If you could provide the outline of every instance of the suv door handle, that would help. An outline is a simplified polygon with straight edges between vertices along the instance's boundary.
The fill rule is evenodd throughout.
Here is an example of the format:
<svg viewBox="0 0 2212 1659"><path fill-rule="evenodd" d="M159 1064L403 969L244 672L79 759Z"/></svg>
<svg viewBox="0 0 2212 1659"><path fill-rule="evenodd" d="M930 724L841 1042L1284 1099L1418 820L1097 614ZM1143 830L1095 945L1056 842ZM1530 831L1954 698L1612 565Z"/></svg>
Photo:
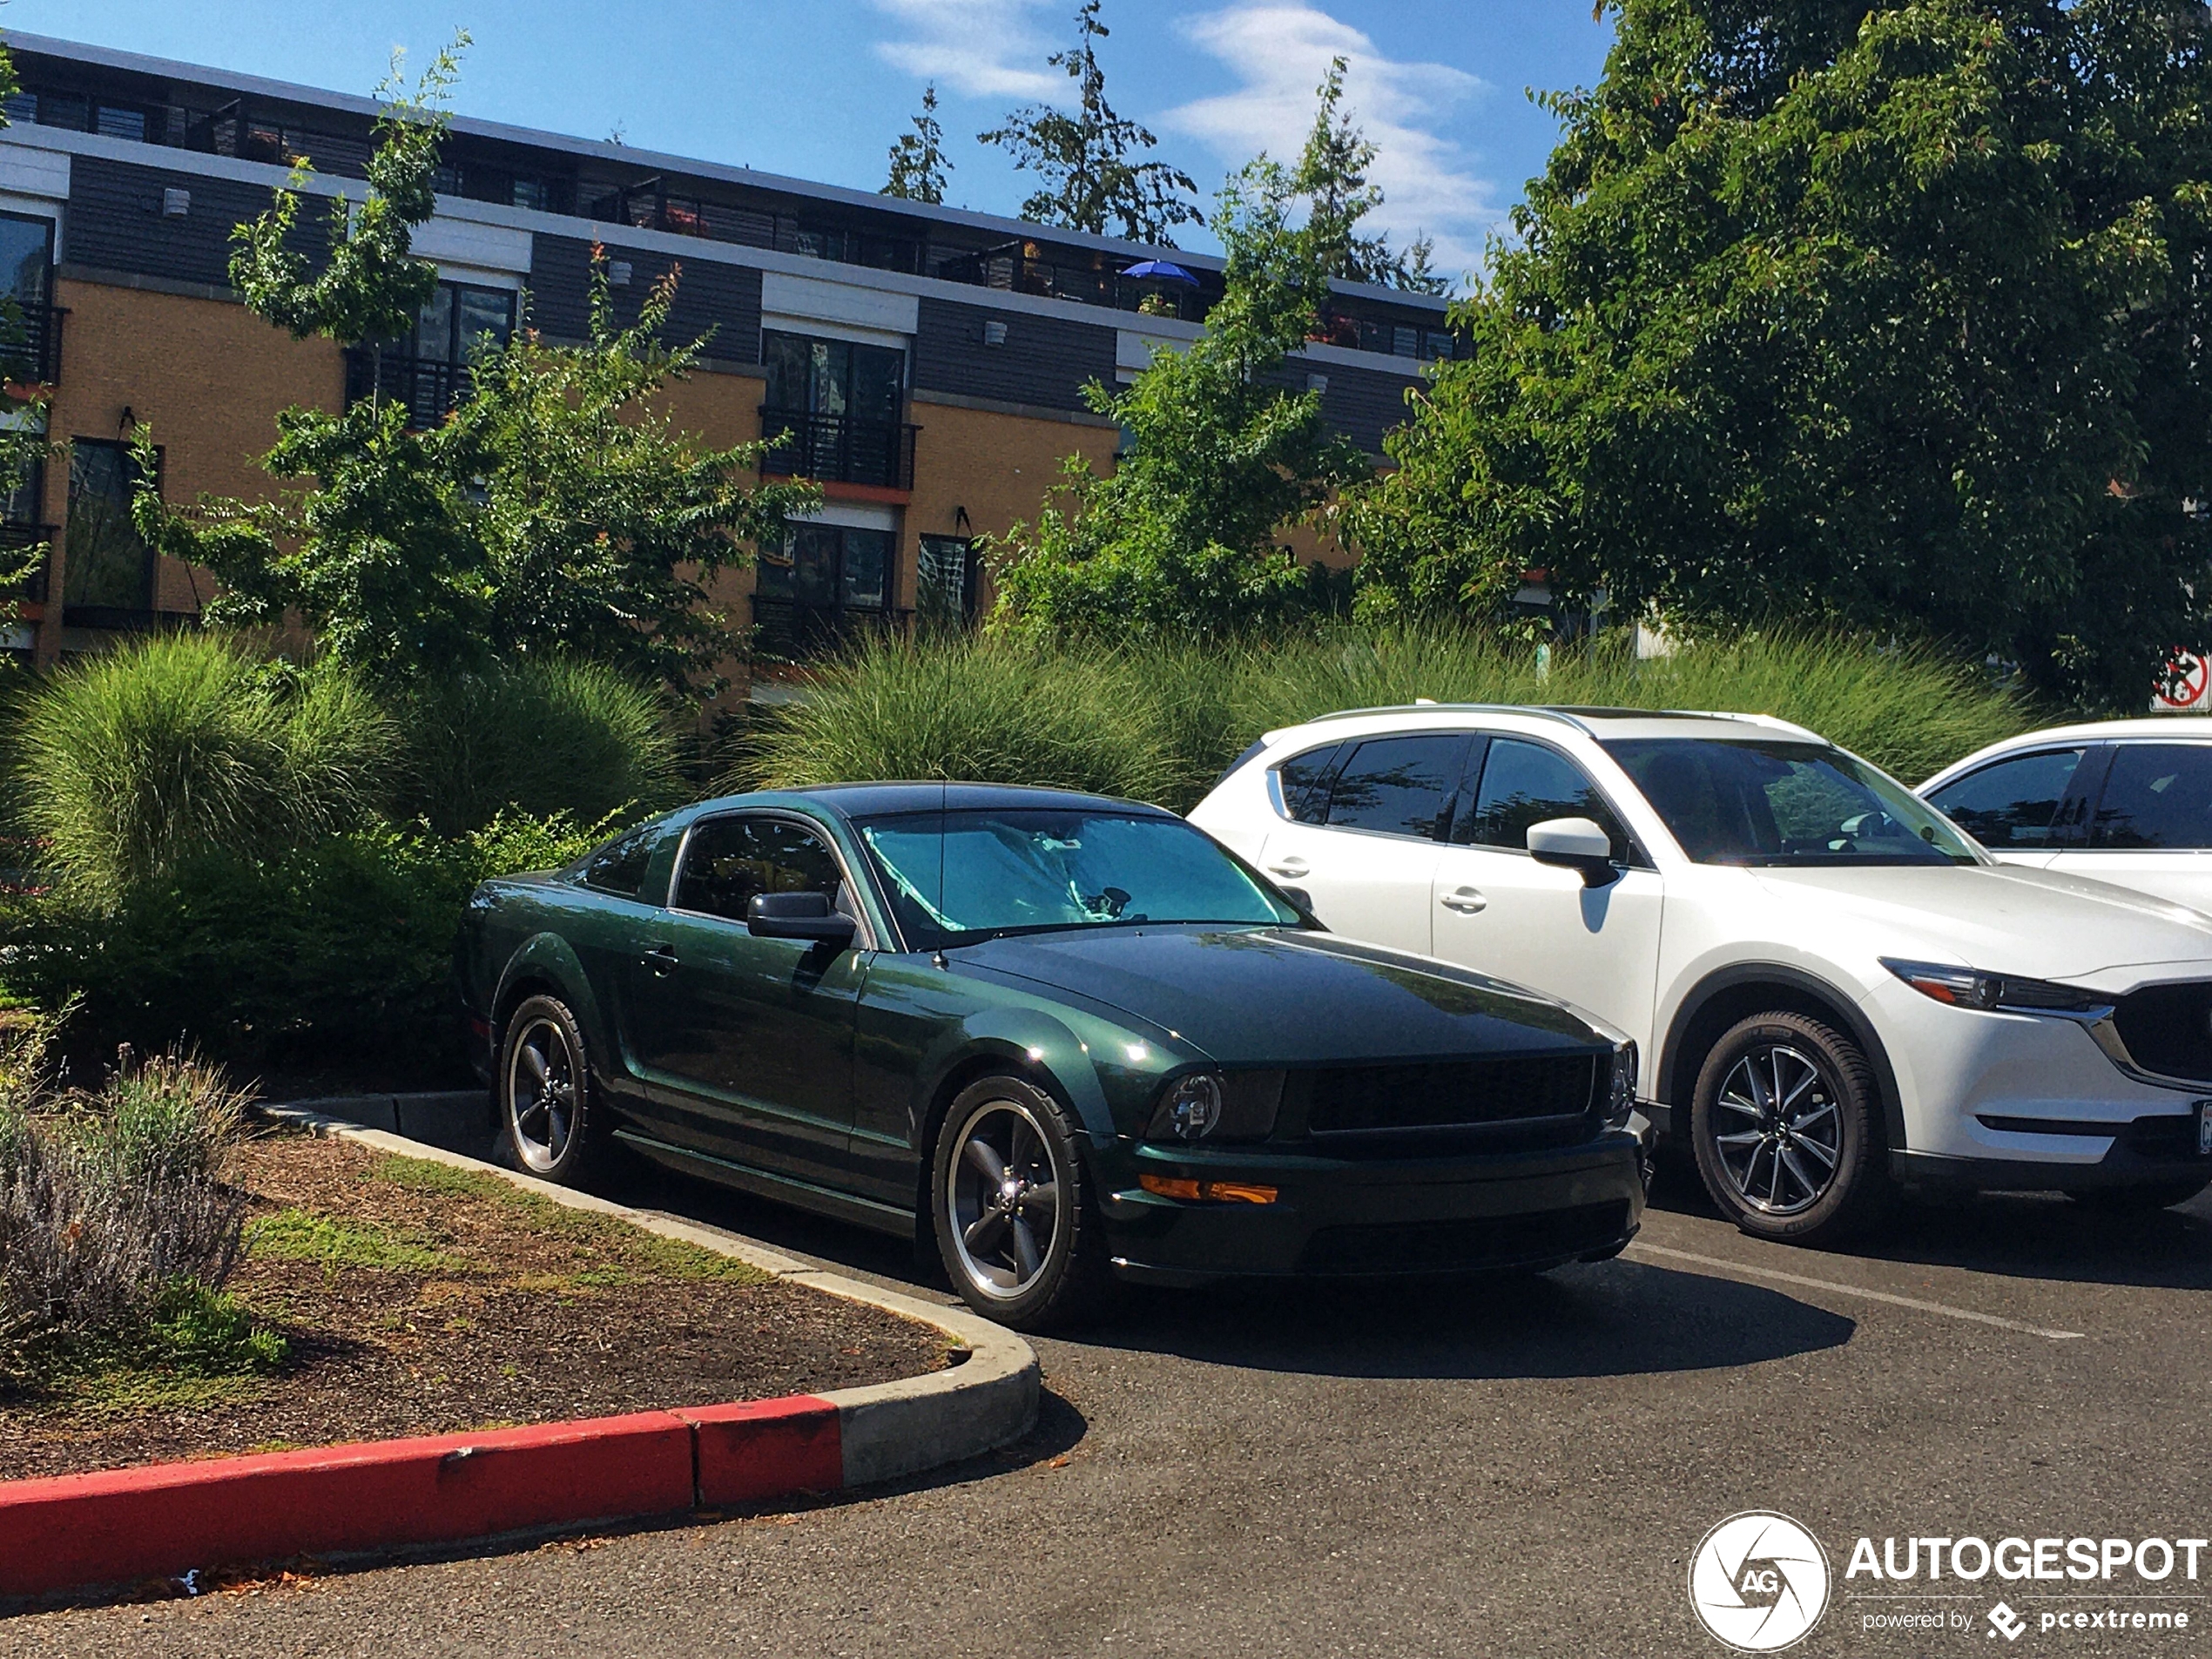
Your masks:
<svg viewBox="0 0 2212 1659"><path fill-rule="evenodd" d="M678 967L678 959L674 948L664 943L654 947L645 954L644 961L658 977L664 977Z"/></svg>
<svg viewBox="0 0 2212 1659"><path fill-rule="evenodd" d="M1310 865L1304 860L1292 854L1266 867L1273 873L1293 879L1304 876L1310 873Z"/></svg>
<svg viewBox="0 0 2212 1659"><path fill-rule="evenodd" d="M1455 911L1470 914L1480 912L1487 907L1487 899L1477 888L1463 886L1447 892L1440 896L1440 903Z"/></svg>

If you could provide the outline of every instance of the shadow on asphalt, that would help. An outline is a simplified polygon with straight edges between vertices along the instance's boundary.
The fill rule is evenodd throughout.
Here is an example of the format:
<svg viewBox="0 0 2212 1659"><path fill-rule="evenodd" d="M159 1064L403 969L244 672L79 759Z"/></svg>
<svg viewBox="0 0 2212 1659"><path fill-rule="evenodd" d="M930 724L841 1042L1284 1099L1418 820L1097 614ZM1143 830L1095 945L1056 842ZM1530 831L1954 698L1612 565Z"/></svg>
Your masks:
<svg viewBox="0 0 2212 1659"><path fill-rule="evenodd" d="M1909 1194L1878 1235L1833 1252L1806 1251L1807 1272L1817 1275L1823 1254L1946 1267L2005 1277L2155 1288L2212 1290L2212 1192L2181 1208L2131 1216L2094 1211L2057 1193L1958 1193L1939 1196ZM1690 1166L1663 1159L1650 1194L1651 1209L1719 1221L1718 1212Z"/></svg>

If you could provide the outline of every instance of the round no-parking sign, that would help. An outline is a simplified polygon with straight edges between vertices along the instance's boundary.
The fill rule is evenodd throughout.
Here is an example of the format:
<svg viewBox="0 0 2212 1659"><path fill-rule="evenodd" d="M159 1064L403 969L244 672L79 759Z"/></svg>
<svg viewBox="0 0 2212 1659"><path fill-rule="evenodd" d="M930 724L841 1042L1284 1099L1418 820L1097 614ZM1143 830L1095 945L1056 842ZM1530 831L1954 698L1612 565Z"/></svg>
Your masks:
<svg viewBox="0 0 2212 1659"><path fill-rule="evenodd" d="M2170 654L2158 684L2154 689L2151 706L2154 712L2179 711L2203 711L2208 708L2207 695L2212 689L2212 666L2201 653L2177 650Z"/></svg>

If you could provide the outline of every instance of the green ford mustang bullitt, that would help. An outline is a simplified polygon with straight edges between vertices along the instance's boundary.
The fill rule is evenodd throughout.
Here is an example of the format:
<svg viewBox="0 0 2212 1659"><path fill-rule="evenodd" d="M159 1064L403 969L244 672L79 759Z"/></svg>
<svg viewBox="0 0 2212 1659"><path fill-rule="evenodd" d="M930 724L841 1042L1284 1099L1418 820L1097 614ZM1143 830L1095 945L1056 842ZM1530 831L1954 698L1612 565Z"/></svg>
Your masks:
<svg viewBox="0 0 2212 1659"><path fill-rule="evenodd" d="M475 892L459 946L459 973L509 1157L555 1181L583 1180L611 1139L678 1170L934 1244L957 1289L988 1316L1025 1329L1072 1321L1117 1279L1183 1285L1241 1275L1365 1276L1541 1268L1617 1253L1638 1228L1643 1201L1634 1046L1555 1002L1436 961L1337 939L1201 831L1159 808L1062 792L973 785L882 784L732 797L685 808L624 833L563 871L489 881Z"/></svg>

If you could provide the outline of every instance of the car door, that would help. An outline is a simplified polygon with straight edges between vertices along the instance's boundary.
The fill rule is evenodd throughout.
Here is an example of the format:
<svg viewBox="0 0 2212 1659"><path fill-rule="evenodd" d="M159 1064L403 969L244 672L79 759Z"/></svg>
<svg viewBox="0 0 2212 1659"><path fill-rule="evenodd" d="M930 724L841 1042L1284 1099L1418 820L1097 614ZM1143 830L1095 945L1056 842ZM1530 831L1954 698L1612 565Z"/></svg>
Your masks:
<svg viewBox="0 0 2212 1659"><path fill-rule="evenodd" d="M1271 827L1261 861L1271 879L1304 891L1324 925L1349 937L1425 954L1432 949L1431 882L1456 801L1472 740L1467 732L1384 733L1344 744L1325 778L1312 779L1301 788L1288 765L1278 774L1286 810L1300 814Z"/></svg>
<svg viewBox="0 0 2212 1659"><path fill-rule="evenodd" d="M757 893L822 892L847 914L860 914L843 866L819 828L784 813L740 813L701 819L691 826L679 852L669 904L642 933L624 1005L631 1069L648 1084L660 1127L672 1141L760 1170L832 1187L845 1185L853 1113L853 1052L855 1011L870 952L752 935L744 918Z"/></svg>
<svg viewBox="0 0 2212 1659"><path fill-rule="evenodd" d="M2110 761L2087 818L2087 834L2048 861L2053 870L2102 880L2202 910L2212 910L2212 742L2118 742L2110 745Z"/></svg>
<svg viewBox="0 0 2212 1659"><path fill-rule="evenodd" d="M1575 759L1550 745L1521 737L1493 735L1435 864L1432 907L1435 955L1568 1001L1622 1028L1638 1041L1649 1058L1662 914L1663 880L1633 843L1600 790ZM1537 863L1526 850L1526 832L1534 824L1561 818L1590 818L1612 836L1615 859L1629 867L1616 881L1592 888L1575 872Z"/></svg>
<svg viewBox="0 0 2212 1659"><path fill-rule="evenodd" d="M2063 847L2078 840L2088 803L2082 788L2094 745L2085 742L2011 753L1957 778L1926 796L1930 802L2002 862L2047 868Z"/></svg>

